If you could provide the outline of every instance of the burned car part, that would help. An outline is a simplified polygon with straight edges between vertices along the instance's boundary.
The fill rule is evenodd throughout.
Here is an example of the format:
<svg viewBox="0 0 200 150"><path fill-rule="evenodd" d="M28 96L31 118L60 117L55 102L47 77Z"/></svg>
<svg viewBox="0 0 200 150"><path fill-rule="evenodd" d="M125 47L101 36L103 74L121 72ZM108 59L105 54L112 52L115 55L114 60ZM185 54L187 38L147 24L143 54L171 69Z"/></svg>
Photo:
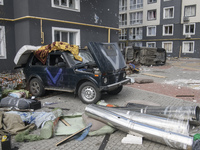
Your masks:
<svg viewBox="0 0 200 150"><path fill-rule="evenodd" d="M117 43L102 43L90 42L88 45L88 49L79 49L79 53L75 52L76 48L70 51L68 50L57 49L55 45L50 45L53 50L44 49L44 51L40 49L37 54L37 57L33 54L36 48L31 46L21 48L16 55L15 63L23 68L23 72L25 76L27 84L29 87L31 94L38 97L43 96L46 90L52 90L69 92L73 92L79 96L83 103L96 103L101 97L101 92L109 92L113 94L117 94L122 91L122 86L130 81L130 79L127 79L125 69L126 65L123 57ZM44 58L39 54L46 53ZM60 48L62 48L62 42L60 42ZM42 57L42 62L38 57Z"/></svg>
<svg viewBox="0 0 200 150"><path fill-rule="evenodd" d="M135 62L133 63L137 64L141 63L140 64L149 66L152 65L164 65L166 61L166 50L162 48L145 47L141 47L129 46L124 49L124 53L125 61L128 62Z"/></svg>
<svg viewBox="0 0 200 150"><path fill-rule="evenodd" d="M91 117L101 121L116 128L125 132L134 134L142 136L147 139L150 140L164 144L165 144L171 147L181 149L191 149L193 143L193 139L192 137L173 132L169 131L166 131L160 128L159 128L134 121L122 116L112 112L96 106L94 105L88 105L85 109L86 114Z"/></svg>

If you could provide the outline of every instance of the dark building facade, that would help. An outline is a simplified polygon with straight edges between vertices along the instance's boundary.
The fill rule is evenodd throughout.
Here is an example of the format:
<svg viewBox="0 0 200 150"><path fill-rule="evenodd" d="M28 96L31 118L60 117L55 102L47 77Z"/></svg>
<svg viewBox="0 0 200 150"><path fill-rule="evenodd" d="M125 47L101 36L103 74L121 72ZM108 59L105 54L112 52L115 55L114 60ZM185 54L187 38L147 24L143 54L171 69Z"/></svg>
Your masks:
<svg viewBox="0 0 200 150"><path fill-rule="evenodd" d="M118 25L119 3L114 0L100 0L102 1L96 0L0 0L0 32L1 36L0 63L0 72L6 70L11 70L15 65L13 61L16 53L23 45L33 45L37 46L50 44L55 41L62 41L77 45L81 47L87 46L87 43L91 41L98 42L118 42Z"/></svg>

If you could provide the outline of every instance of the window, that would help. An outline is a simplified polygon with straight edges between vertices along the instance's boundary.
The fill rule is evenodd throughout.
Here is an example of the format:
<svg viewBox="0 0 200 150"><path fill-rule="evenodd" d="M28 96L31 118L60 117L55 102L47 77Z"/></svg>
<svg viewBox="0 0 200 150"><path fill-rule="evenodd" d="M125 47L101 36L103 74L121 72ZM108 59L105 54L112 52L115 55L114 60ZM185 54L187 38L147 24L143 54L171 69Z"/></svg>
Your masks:
<svg viewBox="0 0 200 150"><path fill-rule="evenodd" d="M119 26L122 26L127 25L127 14L120 14L119 17Z"/></svg>
<svg viewBox="0 0 200 150"><path fill-rule="evenodd" d="M196 15L196 5L191 5L193 6L185 6L185 17L197 16Z"/></svg>
<svg viewBox="0 0 200 150"><path fill-rule="evenodd" d="M130 9L132 10L136 9L143 8L143 0L130 0Z"/></svg>
<svg viewBox="0 0 200 150"><path fill-rule="evenodd" d="M165 41L167 42L162 42L162 48L164 48L165 49L167 53L172 53L173 51L173 42L169 41Z"/></svg>
<svg viewBox="0 0 200 150"><path fill-rule="evenodd" d="M194 41L184 41L182 47L183 47L182 52L183 53L194 53Z"/></svg>
<svg viewBox="0 0 200 150"><path fill-rule="evenodd" d="M119 43L120 50L123 51L123 50L126 46L126 43Z"/></svg>
<svg viewBox="0 0 200 150"><path fill-rule="evenodd" d="M133 45L137 47L142 47L142 42L134 42Z"/></svg>
<svg viewBox="0 0 200 150"><path fill-rule="evenodd" d="M4 5L3 0L0 0L0 5Z"/></svg>
<svg viewBox="0 0 200 150"><path fill-rule="evenodd" d="M163 25L163 35L173 35L173 24L169 25Z"/></svg>
<svg viewBox="0 0 200 150"><path fill-rule="evenodd" d="M169 19L174 18L174 7L166 7L168 8L164 8L163 18L165 19Z"/></svg>
<svg viewBox="0 0 200 150"><path fill-rule="evenodd" d="M156 0L148 0L148 4L152 3L156 3L158 1Z"/></svg>
<svg viewBox="0 0 200 150"><path fill-rule="evenodd" d="M75 11L79 11L80 13L80 0L51 0L52 4L52 7L63 9L65 9Z"/></svg>
<svg viewBox="0 0 200 150"><path fill-rule="evenodd" d="M52 27L52 42L57 41L61 41L66 42L72 45L80 45L80 30L78 29L61 28L56 27Z"/></svg>
<svg viewBox="0 0 200 150"><path fill-rule="evenodd" d="M119 31L119 40L126 40L127 38L127 29L121 29L121 31Z"/></svg>
<svg viewBox="0 0 200 150"><path fill-rule="evenodd" d="M156 47L156 42L147 42L146 45L146 47Z"/></svg>
<svg viewBox="0 0 200 150"><path fill-rule="evenodd" d="M147 13L147 20L156 20L156 10L149 10Z"/></svg>
<svg viewBox="0 0 200 150"><path fill-rule="evenodd" d="M127 0L119 0L119 11L126 11L127 9Z"/></svg>
<svg viewBox="0 0 200 150"><path fill-rule="evenodd" d="M147 29L147 36L156 36L156 26L148 26Z"/></svg>
<svg viewBox="0 0 200 150"><path fill-rule="evenodd" d="M129 29L129 40L137 40L142 39L142 35L143 31L142 33L143 29L140 27L135 27L137 28L133 28Z"/></svg>
<svg viewBox="0 0 200 150"><path fill-rule="evenodd" d="M142 24L143 22L143 12L133 12L135 13L130 13L130 25L138 24Z"/></svg>
<svg viewBox="0 0 200 150"><path fill-rule="evenodd" d="M192 24L184 24L184 26L183 30L184 30L183 34L186 35L194 35L195 33L195 24L194 23Z"/></svg>
<svg viewBox="0 0 200 150"><path fill-rule="evenodd" d="M6 59L6 48L5 35L5 27L4 26L0 26L0 59Z"/></svg>

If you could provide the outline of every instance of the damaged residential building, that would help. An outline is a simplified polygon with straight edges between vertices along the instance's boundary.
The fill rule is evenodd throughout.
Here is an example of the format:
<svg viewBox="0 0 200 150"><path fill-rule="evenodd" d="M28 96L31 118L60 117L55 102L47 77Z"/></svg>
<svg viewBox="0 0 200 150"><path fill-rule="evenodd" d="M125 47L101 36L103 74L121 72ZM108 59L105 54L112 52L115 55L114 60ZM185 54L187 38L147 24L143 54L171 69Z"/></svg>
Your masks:
<svg viewBox="0 0 200 150"><path fill-rule="evenodd" d="M119 21L118 17L119 13L119 3L114 0L105 1L93 0L47 0L43 1L39 0L0 0L0 62L1 66L0 68L0 72L7 70L12 70L15 65L13 60L17 52L21 47L25 45L29 45L40 46L49 44L55 41L61 41L76 45L83 47L87 46L87 43L92 41L95 42L118 42L118 31Z"/></svg>
<svg viewBox="0 0 200 150"><path fill-rule="evenodd" d="M122 50L126 46L133 46L131 45L142 47L154 47L165 48L167 52L167 57L183 57L200 58L200 37L198 33L200 32L200 9L198 9L200 6L199 0L119 0L119 26L121 30L119 37L119 44Z"/></svg>

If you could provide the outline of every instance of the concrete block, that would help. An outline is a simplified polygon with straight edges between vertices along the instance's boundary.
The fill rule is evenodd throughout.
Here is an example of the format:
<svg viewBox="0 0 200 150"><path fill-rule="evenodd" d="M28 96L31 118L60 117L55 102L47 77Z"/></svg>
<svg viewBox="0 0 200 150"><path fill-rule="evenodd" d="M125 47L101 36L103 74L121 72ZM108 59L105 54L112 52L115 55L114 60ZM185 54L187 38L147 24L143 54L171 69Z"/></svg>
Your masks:
<svg viewBox="0 0 200 150"><path fill-rule="evenodd" d="M127 135L127 136L122 139L121 142L125 144L137 144L141 145L142 143L142 137L132 135L128 134Z"/></svg>

